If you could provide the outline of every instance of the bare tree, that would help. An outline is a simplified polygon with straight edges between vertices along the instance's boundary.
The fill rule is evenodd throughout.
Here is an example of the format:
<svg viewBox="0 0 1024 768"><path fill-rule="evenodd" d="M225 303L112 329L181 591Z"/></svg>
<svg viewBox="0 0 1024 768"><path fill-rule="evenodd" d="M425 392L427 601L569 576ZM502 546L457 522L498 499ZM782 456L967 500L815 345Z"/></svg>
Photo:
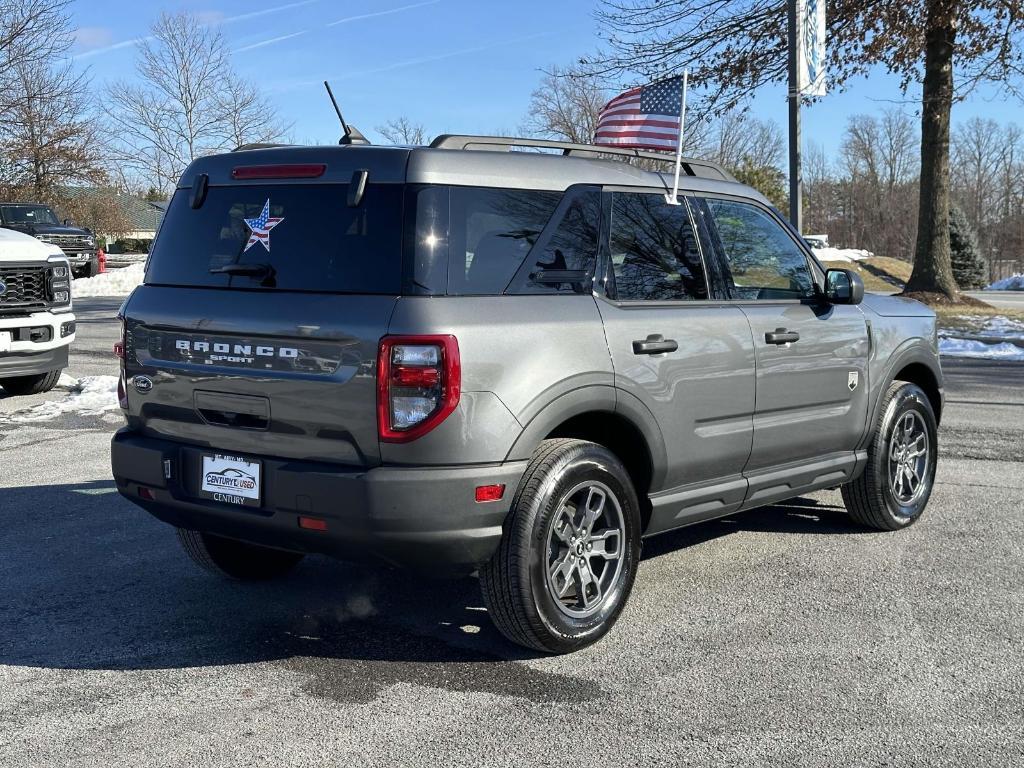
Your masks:
<svg viewBox="0 0 1024 768"><path fill-rule="evenodd" d="M524 129L529 135L587 145L592 142L596 133L600 111L613 95L600 85L597 78L576 67L563 68L554 67L545 72L538 87L532 93L528 115L523 124Z"/></svg>
<svg viewBox="0 0 1024 768"><path fill-rule="evenodd" d="M13 68L15 77L10 78L8 95L12 103L0 128L0 182L11 196L25 196L34 200L53 203L61 186L78 183L102 183L106 181L104 149L99 124L93 112L85 78L64 65L53 68L41 63L19 64Z"/></svg>
<svg viewBox="0 0 1024 768"><path fill-rule="evenodd" d="M70 48L73 39L67 10L71 0L0 0L0 122L4 121L9 110L17 106L21 89L17 86L20 79L19 69L30 69L41 66L47 66Z"/></svg>
<svg viewBox="0 0 1024 768"><path fill-rule="evenodd" d="M375 128L381 134L385 140L395 145L410 146L421 146L428 143L428 137L422 124L415 123L406 116L401 116Z"/></svg>
<svg viewBox="0 0 1024 768"><path fill-rule="evenodd" d="M198 157L247 143L275 141L284 133L272 108L251 85L244 82L233 72L224 39L216 28L201 24L195 16L179 13L162 15L151 29L152 39L140 43L137 62L138 83L117 82L108 89L108 98L114 106L119 142L119 159L128 171L142 178L144 185L152 185L164 190L171 188L187 165Z"/></svg>
<svg viewBox="0 0 1024 768"><path fill-rule="evenodd" d="M950 115L953 102L981 82L993 82L1015 94L1022 69L1019 45L1024 28L1024 0L910 0L900 3L829 0L828 5L829 31L829 79L838 86L878 65L900 75L905 88L915 81L922 83L919 213L914 268L908 290L940 292L953 299L959 294L950 268L949 217L949 143ZM690 67L694 81L708 90L710 101L720 109L739 103L763 84L785 82L787 74L786 3L776 0L603 0L598 16L607 38L608 52L587 62L588 70L605 76L632 73L648 78L661 77ZM954 88L954 70L959 78L959 88Z"/></svg>

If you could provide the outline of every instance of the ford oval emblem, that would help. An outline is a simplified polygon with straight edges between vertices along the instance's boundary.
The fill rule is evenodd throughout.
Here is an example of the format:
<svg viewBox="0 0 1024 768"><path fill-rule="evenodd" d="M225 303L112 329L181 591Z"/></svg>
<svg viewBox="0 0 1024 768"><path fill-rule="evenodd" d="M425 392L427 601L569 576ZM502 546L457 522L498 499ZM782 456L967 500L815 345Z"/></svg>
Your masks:
<svg viewBox="0 0 1024 768"><path fill-rule="evenodd" d="M0 297L4 296L7 292L7 285L1 278L0 280Z"/></svg>
<svg viewBox="0 0 1024 768"><path fill-rule="evenodd" d="M153 389L153 383L151 379L142 375L133 377L133 384L137 392L141 394L147 394Z"/></svg>

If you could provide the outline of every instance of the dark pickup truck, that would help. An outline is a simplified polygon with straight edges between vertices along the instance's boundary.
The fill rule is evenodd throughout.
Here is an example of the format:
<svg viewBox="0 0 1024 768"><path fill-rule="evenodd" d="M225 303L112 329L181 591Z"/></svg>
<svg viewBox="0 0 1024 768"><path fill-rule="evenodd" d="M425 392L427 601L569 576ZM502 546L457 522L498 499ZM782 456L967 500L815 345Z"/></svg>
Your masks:
<svg viewBox="0 0 1024 768"><path fill-rule="evenodd" d="M91 277L98 273L99 268L95 235L90 230L73 226L67 219L62 223L52 208L46 205L31 203L0 203L0 227L23 232L43 241L58 246L68 258L73 274L77 277Z"/></svg>

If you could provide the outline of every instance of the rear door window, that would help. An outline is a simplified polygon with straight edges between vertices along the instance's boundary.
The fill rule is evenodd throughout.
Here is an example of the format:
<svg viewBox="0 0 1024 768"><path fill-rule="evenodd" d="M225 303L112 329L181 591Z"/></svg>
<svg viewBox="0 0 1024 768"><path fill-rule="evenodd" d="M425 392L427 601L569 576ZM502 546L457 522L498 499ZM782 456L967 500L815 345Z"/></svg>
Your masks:
<svg viewBox="0 0 1024 768"><path fill-rule="evenodd" d="M276 185L211 186L200 209L190 207L190 189L176 191L150 255L146 283L177 286L377 294L398 294L401 290L402 268L402 185L369 185L359 207L347 206L347 185ZM230 274L220 271L246 265L253 267L252 274Z"/></svg>
<svg viewBox="0 0 1024 768"><path fill-rule="evenodd" d="M610 292L615 299L623 301L671 301L704 300L708 298L708 288L701 254L686 205L668 205L663 194L633 193L617 193L613 194L610 242L613 282Z"/></svg>

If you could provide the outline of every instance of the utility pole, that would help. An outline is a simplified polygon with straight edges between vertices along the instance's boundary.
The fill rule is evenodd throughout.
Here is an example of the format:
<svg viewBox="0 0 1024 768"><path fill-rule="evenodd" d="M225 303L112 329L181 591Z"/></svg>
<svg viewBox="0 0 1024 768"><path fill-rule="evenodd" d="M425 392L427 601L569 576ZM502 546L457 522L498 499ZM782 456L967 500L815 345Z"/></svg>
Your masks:
<svg viewBox="0 0 1024 768"><path fill-rule="evenodd" d="M798 83L798 71L797 48L798 39L797 28L797 0L788 0L788 62L789 84L788 88L789 110L789 191L790 220L795 229L802 234L802 195L801 150L800 99Z"/></svg>

